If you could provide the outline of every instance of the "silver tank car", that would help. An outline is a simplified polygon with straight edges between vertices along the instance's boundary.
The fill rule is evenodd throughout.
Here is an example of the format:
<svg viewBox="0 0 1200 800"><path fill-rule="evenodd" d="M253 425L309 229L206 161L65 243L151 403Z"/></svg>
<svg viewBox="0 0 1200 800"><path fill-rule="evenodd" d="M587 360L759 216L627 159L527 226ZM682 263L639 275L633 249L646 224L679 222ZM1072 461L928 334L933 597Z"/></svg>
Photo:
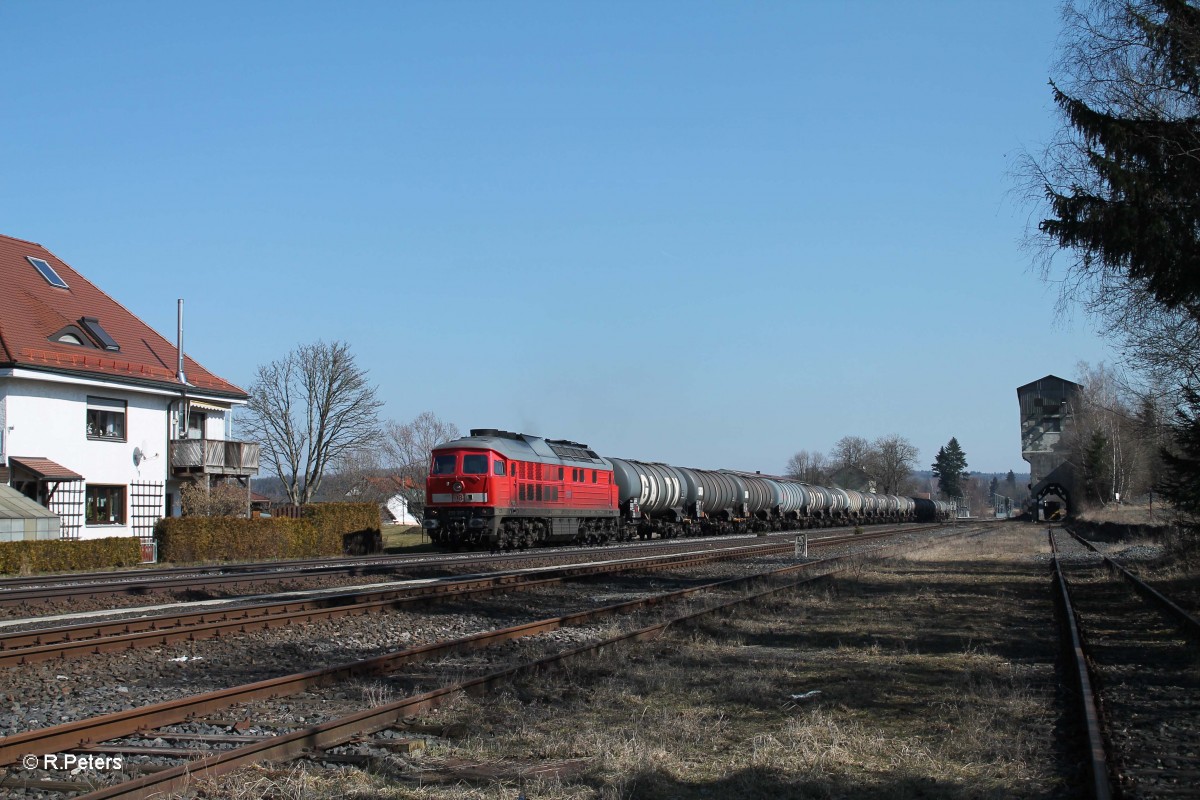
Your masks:
<svg viewBox="0 0 1200 800"><path fill-rule="evenodd" d="M810 502L808 508L808 516L817 524L827 524L833 502L830 490L825 487L806 484L806 489L810 497Z"/></svg>
<svg viewBox="0 0 1200 800"><path fill-rule="evenodd" d="M747 501L747 510L750 515L761 519L766 517L778 503L776 499L777 495L772 482L759 476L744 474L738 475L745 484L748 492Z"/></svg>
<svg viewBox="0 0 1200 800"><path fill-rule="evenodd" d="M842 490L846 497L847 503L845 514L850 518L856 520L860 518L862 514L863 504L863 496L861 492L851 489Z"/></svg>
<svg viewBox="0 0 1200 800"><path fill-rule="evenodd" d="M623 506L630 500L636 501L642 514L657 515L672 509L681 508L683 501L683 480L678 471L668 465L613 458L612 462L619 493L619 501Z"/></svg>
<svg viewBox="0 0 1200 800"><path fill-rule="evenodd" d="M697 499L701 502L702 515L708 519L729 521L745 516L745 506L748 491L744 482L738 476L724 472L690 468L679 468L689 485L695 487L696 496L689 495L688 503L694 510Z"/></svg>
<svg viewBox="0 0 1200 800"><path fill-rule="evenodd" d="M781 512L786 519L797 520L806 514L811 501L809 489L805 484L789 480L778 481L783 497L780 507Z"/></svg>
<svg viewBox="0 0 1200 800"><path fill-rule="evenodd" d="M667 538L689 533L685 521L686 478L675 468L665 464L612 458L615 481L618 487L619 508L625 524L635 526L639 535L646 539L655 534Z"/></svg>
<svg viewBox="0 0 1200 800"><path fill-rule="evenodd" d="M883 502L881 496L872 492L863 492L863 518L872 521L880 516L880 507Z"/></svg>

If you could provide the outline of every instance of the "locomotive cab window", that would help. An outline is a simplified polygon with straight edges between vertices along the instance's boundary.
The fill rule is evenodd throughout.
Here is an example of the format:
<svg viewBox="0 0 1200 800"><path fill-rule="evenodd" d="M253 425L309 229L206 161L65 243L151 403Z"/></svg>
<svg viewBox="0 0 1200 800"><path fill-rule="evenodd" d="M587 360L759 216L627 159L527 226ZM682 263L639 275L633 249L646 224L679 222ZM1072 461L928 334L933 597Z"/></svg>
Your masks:
<svg viewBox="0 0 1200 800"><path fill-rule="evenodd" d="M435 475L451 475L455 474L457 457L454 455L440 455L435 457L431 473Z"/></svg>
<svg viewBox="0 0 1200 800"><path fill-rule="evenodd" d="M592 483L596 483L597 481L597 471L593 469L591 473Z"/></svg>
<svg viewBox="0 0 1200 800"><path fill-rule="evenodd" d="M482 474L486 475L488 468L488 456L480 454L469 454L463 456L463 474L477 475Z"/></svg>
<svg viewBox="0 0 1200 800"><path fill-rule="evenodd" d="M505 466L504 462L498 460L494 462L494 474L498 476L504 476L506 473Z"/></svg>

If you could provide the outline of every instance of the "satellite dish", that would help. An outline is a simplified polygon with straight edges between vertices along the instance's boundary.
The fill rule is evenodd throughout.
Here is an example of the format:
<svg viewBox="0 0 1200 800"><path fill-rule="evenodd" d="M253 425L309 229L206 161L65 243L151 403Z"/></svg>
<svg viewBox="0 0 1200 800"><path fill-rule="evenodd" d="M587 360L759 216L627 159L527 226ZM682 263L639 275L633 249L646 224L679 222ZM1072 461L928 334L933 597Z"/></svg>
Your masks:
<svg viewBox="0 0 1200 800"><path fill-rule="evenodd" d="M143 450L139 447L135 447L133 451L133 462L135 466L140 466L140 463L144 460L145 456Z"/></svg>

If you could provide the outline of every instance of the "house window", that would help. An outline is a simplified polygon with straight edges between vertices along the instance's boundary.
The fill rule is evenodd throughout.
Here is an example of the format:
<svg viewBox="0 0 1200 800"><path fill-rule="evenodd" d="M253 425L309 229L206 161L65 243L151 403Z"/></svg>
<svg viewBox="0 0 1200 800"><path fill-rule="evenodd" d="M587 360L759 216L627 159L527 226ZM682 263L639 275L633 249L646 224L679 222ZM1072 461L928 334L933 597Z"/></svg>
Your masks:
<svg viewBox="0 0 1200 800"><path fill-rule="evenodd" d="M125 523L125 486L88 485L86 489L85 508L85 520L87 525L112 525Z"/></svg>
<svg viewBox="0 0 1200 800"><path fill-rule="evenodd" d="M127 405L125 401L89 396L87 400L86 425L87 438L96 440L126 441L126 415Z"/></svg>
<svg viewBox="0 0 1200 800"><path fill-rule="evenodd" d="M206 421L207 415L201 411L190 410L188 416L188 439L205 439Z"/></svg>

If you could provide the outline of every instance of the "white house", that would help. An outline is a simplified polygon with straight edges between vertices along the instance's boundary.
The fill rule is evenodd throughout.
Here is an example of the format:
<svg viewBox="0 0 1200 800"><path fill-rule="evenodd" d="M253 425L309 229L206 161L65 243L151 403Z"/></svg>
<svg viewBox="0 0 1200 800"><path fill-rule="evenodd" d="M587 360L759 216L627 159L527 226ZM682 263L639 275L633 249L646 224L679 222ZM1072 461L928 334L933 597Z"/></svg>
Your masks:
<svg viewBox="0 0 1200 800"><path fill-rule="evenodd" d="M149 538L158 518L178 513L180 487L188 480L208 486L215 477L237 480L247 487L258 466L258 444L228 441L232 408L247 403L247 393L185 357L180 364L178 348L41 245L0 235L0 483L6 483L60 516L63 539L131 535Z"/></svg>
<svg viewBox="0 0 1200 800"><path fill-rule="evenodd" d="M403 495L397 494L387 499L384 505L393 523L400 525L415 526L421 523L409 512L408 501Z"/></svg>

